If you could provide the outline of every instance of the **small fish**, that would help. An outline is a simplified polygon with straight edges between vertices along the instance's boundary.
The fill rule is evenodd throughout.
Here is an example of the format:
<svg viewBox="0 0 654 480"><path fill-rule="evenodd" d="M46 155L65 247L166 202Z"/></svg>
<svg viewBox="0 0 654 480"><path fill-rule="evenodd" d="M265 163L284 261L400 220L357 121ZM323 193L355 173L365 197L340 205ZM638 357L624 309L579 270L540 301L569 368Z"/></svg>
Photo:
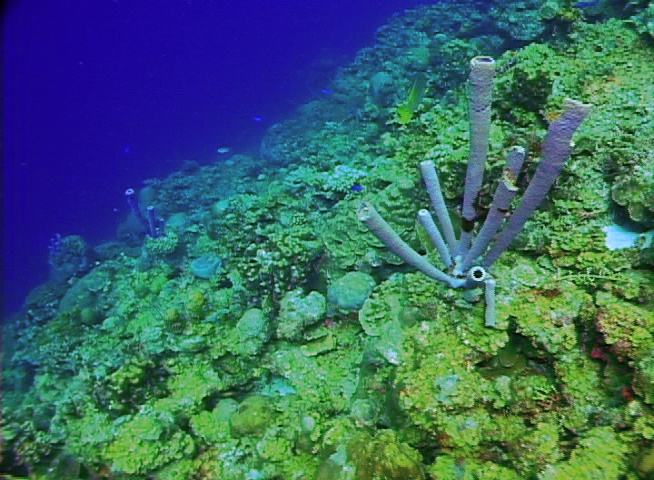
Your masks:
<svg viewBox="0 0 654 480"><path fill-rule="evenodd" d="M226 154L230 152L230 148L226 146L223 146L219 148L215 151L219 154L222 155Z"/></svg>
<svg viewBox="0 0 654 480"><path fill-rule="evenodd" d="M505 168L502 174L502 180L507 190L514 192L518 191L517 182L517 178L514 172L510 168Z"/></svg>
<svg viewBox="0 0 654 480"><path fill-rule="evenodd" d="M259 116L254 116L253 118L252 116L252 121L257 122L261 122L263 121L263 117Z"/></svg>
<svg viewBox="0 0 654 480"><path fill-rule="evenodd" d="M357 185L359 184L352 186L351 189L354 192L360 192L364 190L364 187L361 185Z"/></svg>
<svg viewBox="0 0 654 480"><path fill-rule="evenodd" d="M601 1L579 1L581 2L576 2L574 5L575 8L584 8L596 6L600 5Z"/></svg>
<svg viewBox="0 0 654 480"><path fill-rule="evenodd" d="M320 90L320 93L326 95L331 95L333 92L333 90L326 88Z"/></svg>

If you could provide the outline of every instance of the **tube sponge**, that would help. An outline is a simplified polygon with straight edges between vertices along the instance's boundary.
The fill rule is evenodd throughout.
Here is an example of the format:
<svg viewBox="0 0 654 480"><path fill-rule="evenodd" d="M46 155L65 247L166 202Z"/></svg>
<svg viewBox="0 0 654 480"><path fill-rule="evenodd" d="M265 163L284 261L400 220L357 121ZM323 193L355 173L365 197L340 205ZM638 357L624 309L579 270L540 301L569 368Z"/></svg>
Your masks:
<svg viewBox="0 0 654 480"><path fill-rule="evenodd" d="M405 242L401 238L385 220L381 216L369 202L364 202L357 212L359 220L365 223L368 227L387 248L407 263L431 278L445 283L454 288L459 288L464 282L447 275L430 264L428 260L413 249Z"/></svg>
<svg viewBox="0 0 654 480"><path fill-rule="evenodd" d="M571 141L573 135L591 110L591 106L571 99L566 99L564 103L564 112L562 116L551 124L543 144L540 163L523 196L521 202L511 216L507 224L498 237L488 255L484 260L483 265L488 268L509 246L522 229L524 225L545 198L551 187L560 174L566 162L569 158L572 147Z"/></svg>
<svg viewBox="0 0 654 480"><path fill-rule="evenodd" d="M450 254L454 254L457 243L452 224L442 192L439 179L433 161L424 161L420 163L420 168L431 203L443 231L443 235L449 247Z"/></svg>
<svg viewBox="0 0 654 480"><path fill-rule="evenodd" d="M482 228L477 235L460 267L462 271L467 271L478 257L483 254L485 250L500 227L506 213L509 209L510 205L518 190L515 184L523 163L525 156L525 151L523 147L515 146L510 149L506 167L504 170L502 180L498 186L494 195L493 201Z"/></svg>
<svg viewBox="0 0 654 480"><path fill-rule="evenodd" d="M463 217L469 221L473 221L475 217L474 203L481 186L488 149L490 127L493 80L495 73L495 61L489 57L476 57L471 60L471 70L469 78L470 94L470 152L465 184L463 211Z"/></svg>

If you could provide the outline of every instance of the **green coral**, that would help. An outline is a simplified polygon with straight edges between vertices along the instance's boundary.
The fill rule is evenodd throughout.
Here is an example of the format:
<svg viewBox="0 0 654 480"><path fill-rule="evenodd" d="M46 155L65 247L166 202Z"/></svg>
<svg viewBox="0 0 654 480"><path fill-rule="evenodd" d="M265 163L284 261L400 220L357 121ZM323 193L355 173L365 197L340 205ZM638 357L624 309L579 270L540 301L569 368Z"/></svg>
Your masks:
<svg viewBox="0 0 654 480"><path fill-rule="evenodd" d="M343 311L355 311L360 309L374 288L376 283L373 277L363 272L350 272L333 282L328 291L328 299L331 304Z"/></svg>
<svg viewBox="0 0 654 480"><path fill-rule="evenodd" d="M408 479L421 480L425 478L421 463L421 455L414 449L399 439L395 431L387 430L378 432L373 438L364 431L348 442L347 447L348 460L352 463L355 469L355 480L399 480Z"/></svg>
<svg viewBox="0 0 654 480"><path fill-rule="evenodd" d="M633 163L630 168L629 172L621 172L615 178L612 189L612 198L619 205L625 208L630 219L634 221L642 224L646 227L650 227L654 226L654 153L650 150L641 156L632 159Z"/></svg>
<svg viewBox="0 0 654 480"><path fill-rule="evenodd" d="M274 417L271 403L266 397L260 396L250 396L243 401L232 415L230 419L230 430L232 435L236 437L249 436L261 436L269 425L271 425Z"/></svg>
<svg viewBox="0 0 654 480"><path fill-rule="evenodd" d="M561 434L560 426L549 423L540 422L536 426L536 428L528 433L516 447L515 455L518 460L516 467L527 478L533 478L538 473L546 469L546 467L557 462L562 459L562 453L559 445Z"/></svg>
<svg viewBox="0 0 654 480"><path fill-rule="evenodd" d="M538 290L526 289L505 309L501 309L501 315L508 315L516 319L518 332L531 339L535 346L555 355L562 355L573 350L577 345L577 336L574 323L575 318L579 316L584 303L590 302L591 298L584 292L576 288L570 283L560 283L554 288L551 295Z"/></svg>
<svg viewBox="0 0 654 480"><path fill-rule="evenodd" d="M183 362L174 363L170 362L168 367L172 374L174 371L176 374L169 378L167 383L169 394L165 401L170 405L179 405L175 408L183 409L188 413L201 406L203 401L214 393L223 389L225 384L219 373L214 370L208 362L194 362L190 364Z"/></svg>
<svg viewBox="0 0 654 480"><path fill-rule="evenodd" d="M146 239L143 248L143 254L146 259L151 260L156 260L165 259L172 255L176 250L179 244L179 238L177 234L171 231L166 233L164 236L154 238L149 236Z"/></svg>
<svg viewBox="0 0 654 480"><path fill-rule="evenodd" d="M296 290L286 293L280 302L280 310L277 322L277 335L281 338L295 340L299 339L304 329L320 321L323 317L326 311L326 301L324 296L318 292L314 291L305 296L301 290Z"/></svg>
<svg viewBox="0 0 654 480"><path fill-rule="evenodd" d="M598 292L595 300L598 310L594 317L598 330L602 333L607 344L611 345L614 351L619 355L631 359L637 359L642 357L654 348L654 339L652 335L654 327L654 308L647 308L628 302L622 301L607 292Z"/></svg>
<svg viewBox="0 0 654 480"><path fill-rule="evenodd" d="M654 5L650 2L648 6L642 11L635 15L631 19L639 33L648 35L654 39Z"/></svg>
<svg viewBox="0 0 654 480"><path fill-rule="evenodd" d="M536 0L528 0L526 1L510 2L499 4L491 9L490 16L500 29L513 39L525 41L533 41L545 32L546 25L544 21L540 10L541 2Z"/></svg>
<svg viewBox="0 0 654 480"><path fill-rule="evenodd" d="M110 443L106 450L107 460L115 471L127 474L142 474L159 468L171 462L192 454L195 448L193 441L188 435L178 429L171 420L146 413L142 413L128 420L119 428L116 439Z"/></svg>
<svg viewBox="0 0 654 480"><path fill-rule="evenodd" d="M234 340L232 346L234 353L241 355L255 355L262 349L269 336L270 325L263 310L252 308L245 311L237 323L233 333Z"/></svg>
<svg viewBox="0 0 654 480"><path fill-rule="evenodd" d="M626 462L628 450L627 446L622 443L611 427L598 427L589 431L573 451L569 461L562 463L556 463L548 466L543 472L538 475L538 480L561 480L573 478L578 479L601 479L609 480L622 478L627 468Z"/></svg>
<svg viewBox="0 0 654 480"><path fill-rule="evenodd" d="M636 390L644 400L646 402L650 404L654 404L654 352L652 352L640 359L636 365L635 379L635 383L634 387Z"/></svg>
<svg viewBox="0 0 654 480"><path fill-rule="evenodd" d="M203 411L196 415L190 418L190 424L195 435L208 445L214 444L228 439L230 435L229 420L234 413L239 409L239 403L232 399L222 399L211 412Z"/></svg>
<svg viewBox="0 0 654 480"><path fill-rule="evenodd" d="M428 471L433 478L447 480L519 480L525 478L515 471L495 463L488 461L483 462L472 459L466 459L462 460L450 455L442 455L437 457L434 463L429 467Z"/></svg>
<svg viewBox="0 0 654 480"><path fill-rule="evenodd" d="M496 95L495 106L501 118L514 126L526 126L536 123L542 122L542 114L552 90L555 72L551 69L543 68L543 62L547 61L555 55L553 48L546 44L532 44L519 51L510 53L501 59L498 67L500 71L506 68L508 75L500 74L496 84Z"/></svg>

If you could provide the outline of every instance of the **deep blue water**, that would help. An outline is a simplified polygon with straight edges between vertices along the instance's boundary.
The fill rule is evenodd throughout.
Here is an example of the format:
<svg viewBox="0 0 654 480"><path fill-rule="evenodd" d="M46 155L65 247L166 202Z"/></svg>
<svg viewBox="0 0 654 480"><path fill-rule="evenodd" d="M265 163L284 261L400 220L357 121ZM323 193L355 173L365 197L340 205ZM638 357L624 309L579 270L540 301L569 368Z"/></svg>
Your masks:
<svg viewBox="0 0 654 480"><path fill-rule="evenodd" d="M256 152L261 136L270 125L289 116L297 106L319 94L340 63L350 60L357 49L374 44L375 29L393 13L427 2L415 0L236 0L59 0L25 0L10 2L4 13L4 74L4 260L3 271L5 312L19 308L27 291L48 278L47 248L54 234L80 234L92 243L113 239L116 223L128 212L123 193L128 186L139 187L145 178L168 175L186 159L209 162L218 160L216 150L226 145L236 152Z"/></svg>

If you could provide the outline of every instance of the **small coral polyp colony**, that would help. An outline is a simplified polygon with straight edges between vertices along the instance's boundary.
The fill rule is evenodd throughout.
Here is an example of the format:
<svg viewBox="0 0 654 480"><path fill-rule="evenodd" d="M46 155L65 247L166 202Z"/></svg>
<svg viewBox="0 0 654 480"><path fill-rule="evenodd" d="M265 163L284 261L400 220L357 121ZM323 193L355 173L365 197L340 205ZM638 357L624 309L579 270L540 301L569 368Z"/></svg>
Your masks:
<svg viewBox="0 0 654 480"><path fill-rule="evenodd" d="M51 280L30 292L23 310L4 324L0 472L35 479L220 479L415 480L437 479L638 480L654 476L654 253L649 232L654 226L654 105L651 8L637 2L548 2L508 2L440 2L395 16L378 31L377 42L341 69L325 94L267 132L258 159L237 154L211 165L188 164L165 179L153 179L127 197L133 208L155 207L125 216L114 241L91 246L78 236L55 236L50 249ZM485 280L491 274L496 288L487 305L471 286ZM470 103L464 89L470 58L479 57L472 78ZM460 204L461 228L449 219Z"/></svg>

